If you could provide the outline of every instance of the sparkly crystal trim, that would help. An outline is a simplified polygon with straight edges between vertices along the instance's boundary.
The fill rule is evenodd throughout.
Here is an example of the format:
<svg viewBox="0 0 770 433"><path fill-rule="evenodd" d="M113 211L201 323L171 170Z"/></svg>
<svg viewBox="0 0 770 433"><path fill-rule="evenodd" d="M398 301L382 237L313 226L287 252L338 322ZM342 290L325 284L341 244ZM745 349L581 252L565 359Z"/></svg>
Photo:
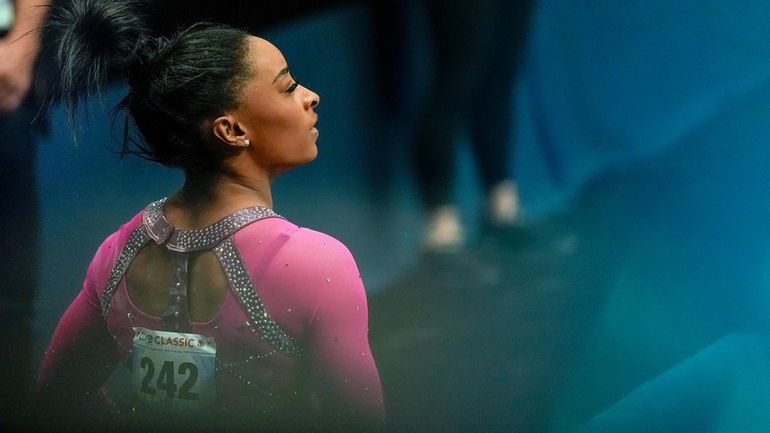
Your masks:
<svg viewBox="0 0 770 433"><path fill-rule="evenodd" d="M106 316L110 308L110 302L120 280L137 253L141 248L150 238L144 226L138 226L132 233L122 250L111 271L104 289L100 298L100 303L102 316Z"/></svg>
<svg viewBox="0 0 770 433"><path fill-rule="evenodd" d="M264 218L273 217L283 218L268 207L252 207L239 210L219 221L202 229L196 230L176 230L167 220L164 215L165 198L150 204L145 208L143 216L143 223L150 237L159 245L165 243L167 248L174 251L185 252L204 250L209 250L243 227L253 222Z"/></svg>
<svg viewBox="0 0 770 433"><path fill-rule="evenodd" d="M217 359L217 371L221 371L223 369L232 369L238 367L244 366L252 362L259 360L265 359L274 355L277 353L277 350L272 350L262 354L251 354L243 360L229 363L225 363Z"/></svg>
<svg viewBox="0 0 770 433"><path fill-rule="evenodd" d="M240 255L232 239L228 238L215 247L214 251L229 281L231 288L245 309L251 323L257 328L262 339L267 341L280 351L291 355L302 356L302 351L298 343L282 329L278 325L270 316L254 287Z"/></svg>

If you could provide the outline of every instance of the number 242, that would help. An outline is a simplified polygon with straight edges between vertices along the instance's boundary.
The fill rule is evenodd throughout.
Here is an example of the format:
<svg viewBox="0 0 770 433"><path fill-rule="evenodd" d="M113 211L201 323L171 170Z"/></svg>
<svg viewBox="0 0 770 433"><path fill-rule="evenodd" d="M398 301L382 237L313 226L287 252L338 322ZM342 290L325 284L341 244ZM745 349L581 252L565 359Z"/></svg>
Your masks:
<svg viewBox="0 0 770 433"><path fill-rule="evenodd" d="M141 392L151 395L155 395L157 390L165 391L168 398L173 398L177 397L177 386L174 379L175 378L174 363L171 361L164 361L157 378L156 383L156 388L153 388L151 384L155 375L155 366L152 360L148 357L142 357L140 361L140 367L146 372L141 385ZM199 400L199 394L190 391L197 381L198 377L198 369L195 364L188 362L183 362L179 366L177 374L182 375L187 375L186 379L179 389L178 398L186 400Z"/></svg>

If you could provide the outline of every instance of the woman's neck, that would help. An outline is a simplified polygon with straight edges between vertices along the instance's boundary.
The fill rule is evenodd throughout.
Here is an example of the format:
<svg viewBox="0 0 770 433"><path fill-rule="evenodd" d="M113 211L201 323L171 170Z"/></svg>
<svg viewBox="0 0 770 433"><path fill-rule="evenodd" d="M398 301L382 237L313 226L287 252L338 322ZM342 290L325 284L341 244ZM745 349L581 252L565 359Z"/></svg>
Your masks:
<svg viewBox="0 0 770 433"><path fill-rule="evenodd" d="M178 228L185 229L201 228L213 223L240 209L257 206L272 208L272 200L270 180L268 177L237 177L219 174L207 176L187 176L183 188L171 196L167 201L165 207L166 216L170 223Z"/></svg>

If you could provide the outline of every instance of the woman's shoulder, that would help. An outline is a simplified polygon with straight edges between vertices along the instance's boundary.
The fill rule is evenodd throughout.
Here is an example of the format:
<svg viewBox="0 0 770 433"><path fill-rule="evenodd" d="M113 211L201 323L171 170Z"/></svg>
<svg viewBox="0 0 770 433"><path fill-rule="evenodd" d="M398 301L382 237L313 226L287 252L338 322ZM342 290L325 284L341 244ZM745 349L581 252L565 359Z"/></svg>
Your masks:
<svg viewBox="0 0 770 433"><path fill-rule="evenodd" d="M344 275L344 280L351 278L359 279L359 271L352 253L344 243L333 236L314 229L299 226L287 220L279 218L269 218L245 228L235 235L235 240L239 250L249 269L260 275L271 275L282 280L293 280L303 275L302 281L311 281L315 275L322 282L334 275L339 279Z"/></svg>
<svg viewBox="0 0 770 433"><path fill-rule="evenodd" d="M287 252L297 252L314 256L318 259L322 259L316 254L331 255L344 255L348 257L351 253L344 243L331 235L311 228L303 227L283 218L266 218L258 224L251 224L240 231L237 235L239 244L246 243L260 245L271 243L276 247Z"/></svg>
<svg viewBox="0 0 770 433"><path fill-rule="evenodd" d="M121 249L119 247L126 244L136 228L142 224L142 210L127 221L121 225L114 231L110 235L106 237L98 249L96 256L98 257L106 252L105 250Z"/></svg>
<svg viewBox="0 0 770 433"><path fill-rule="evenodd" d="M139 212L104 239L96 251L87 269L86 278L89 286L96 287L103 287L106 283L107 279L125 247L129 241L136 228L140 226L142 222L142 212Z"/></svg>
<svg viewBox="0 0 770 433"><path fill-rule="evenodd" d="M346 305L352 303L365 304L365 291L359 270L352 253L344 243L330 234L297 225L285 220L261 222L248 227L246 231L247 236L236 237L236 242L245 264L267 307L275 311L283 311L285 305L291 305L296 317L313 317L321 310L325 311L339 304ZM274 235L269 239L264 238L267 225L275 229ZM278 320L289 320L279 313Z"/></svg>

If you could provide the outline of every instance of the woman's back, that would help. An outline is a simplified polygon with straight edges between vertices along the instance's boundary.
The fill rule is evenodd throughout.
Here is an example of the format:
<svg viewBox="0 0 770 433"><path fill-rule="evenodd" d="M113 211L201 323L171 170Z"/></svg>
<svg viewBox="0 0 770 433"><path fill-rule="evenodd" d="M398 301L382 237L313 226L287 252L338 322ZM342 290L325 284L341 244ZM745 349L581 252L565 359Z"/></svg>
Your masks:
<svg viewBox="0 0 770 433"><path fill-rule="evenodd" d="M83 295L94 307L87 314L103 316L106 332L115 347L102 347L101 351L112 354L112 364L122 361L132 365L134 410L142 411L141 400L172 405L183 396L180 391L187 383L189 392L199 393L199 384L190 382L190 371L180 371L181 358L145 354L164 342L173 345L169 332L176 336L199 336L215 347L214 367L209 377L202 373L207 369L191 354L199 383L214 382L216 414L285 419L287 413L312 414L311 417L357 419L361 413L382 410L382 396L375 366L368 346L366 297L358 271L348 250L338 241L321 233L297 227L264 208L247 208L201 230L173 230L163 215L163 200L150 205L105 242L95 256L87 276ZM84 321L65 314L58 328L71 329ZM161 374L165 362L175 362L172 373ZM60 341L58 329L50 348L55 354ZM105 356L95 356L96 364L82 367L99 369ZM180 315L168 314L170 306L177 305ZM181 280L179 262L188 264ZM180 294L176 283L182 281L187 290ZM155 339L149 347L143 339L148 334ZM42 375L57 368L45 365ZM159 347L163 351L178 349L174 347ZM176 388L169 392L170 379ZM168 329L181 324L180 330Z"/></svg>
<svg viewBox="0 0 770 433"><path fill-rule="evenodd" d="M126 274L126 284L129 297L134 305L145 314L160 318L169 306L169 289L174 284L176 268L173 263L171 251L154 243L148 243L138 252ZM221 308L229 286L227 280L215 255L210 251L190 253L188 273L187 304L191 322L206 322L212 320Z"/></svg>

